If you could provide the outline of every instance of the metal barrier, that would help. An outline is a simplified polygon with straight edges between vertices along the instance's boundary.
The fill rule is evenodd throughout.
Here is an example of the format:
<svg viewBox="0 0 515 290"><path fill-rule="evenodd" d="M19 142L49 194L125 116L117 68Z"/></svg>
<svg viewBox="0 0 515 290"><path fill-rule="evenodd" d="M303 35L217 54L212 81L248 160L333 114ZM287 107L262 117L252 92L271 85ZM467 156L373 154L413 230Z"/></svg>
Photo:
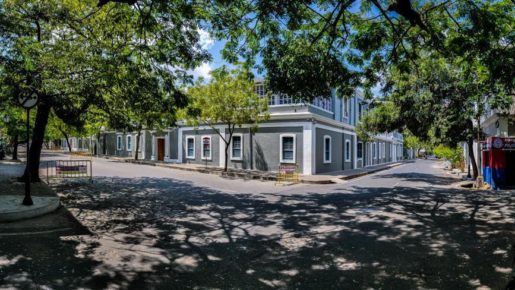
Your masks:
<svg viewBox="0 0 515 290"><path fill-rule="evenodd" d="M51 179L58 179L81 178L88 178L92 181L92 160L53 160L51 161L45 161L47 183L49 183Z"/></svg>
<svg viewBox="0 0 515 290"><path fill-rule="evenodd" d="M296 183L300 182L299 176L298 169L296 165L281 165L280 167L279 165L279 170L277 176L276 184L283 182L291 182Z"/></svg>

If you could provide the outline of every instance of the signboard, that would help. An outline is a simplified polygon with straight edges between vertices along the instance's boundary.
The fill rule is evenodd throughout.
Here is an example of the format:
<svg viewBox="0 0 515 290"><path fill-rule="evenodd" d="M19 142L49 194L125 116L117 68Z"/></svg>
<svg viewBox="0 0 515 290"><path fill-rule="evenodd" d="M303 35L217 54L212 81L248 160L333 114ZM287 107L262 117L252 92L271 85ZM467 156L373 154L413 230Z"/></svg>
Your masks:
<svg viewBox="0 0 515 290"><path fill-rule="evenodd" d="M493 149L494 150L515 150L515 138L495 137L489 137L486 142L481 142L481 149L485 151Z"/></svg>

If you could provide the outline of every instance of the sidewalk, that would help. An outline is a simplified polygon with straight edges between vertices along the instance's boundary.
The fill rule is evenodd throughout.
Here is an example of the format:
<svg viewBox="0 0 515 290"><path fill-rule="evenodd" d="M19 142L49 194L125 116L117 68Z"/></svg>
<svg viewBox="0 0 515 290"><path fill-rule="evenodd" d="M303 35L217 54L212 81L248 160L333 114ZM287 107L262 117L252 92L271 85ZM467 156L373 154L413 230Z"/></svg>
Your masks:
<svg viewBox="0 0 515 290"><path fill-rule="evenodd" d="M399 162L382 164L363 168L340 171L331 172L323 174L310 175L300 176L303 183L321 184L340 183L344 181L360 177L366 175L396 167L407 163L411 161L401 161Z"/></svg>
<svg viewBox="0 0 515 290"><path fill-rule="evenodd" d="M168 163L157 161L139 160L135 160L127 158L116 158L109 158L115 160L124 162L137 164L162 167L180 170L196 172L208 174L212 174L220 176L268 181L273 181L277 180L277 173L255 170L233 169L229 168L227 172L223 172L223 168L218 167L193 164L186 164ZM359 169L353 169L349 170L332 172L324 174L308 175L300 175L300 182L308 184L329 184L340 183L344 181L380 171L389 169L404 164L410 161L403 161L399 162L383 164Z"/></svg>
<svg viewBox="0 0 515 290"><path fill-rule="evenodd" d="M24 164L18 162L6 161L0 161L0 222L10 222L40 216L54 211L60 206L59 197L44 183L35 183L31 184L31 193L34 205L30 206L23 206L22 201L24 197L25 185L23 182L18 182L16 178L22 175L24 168Z"/></svg>

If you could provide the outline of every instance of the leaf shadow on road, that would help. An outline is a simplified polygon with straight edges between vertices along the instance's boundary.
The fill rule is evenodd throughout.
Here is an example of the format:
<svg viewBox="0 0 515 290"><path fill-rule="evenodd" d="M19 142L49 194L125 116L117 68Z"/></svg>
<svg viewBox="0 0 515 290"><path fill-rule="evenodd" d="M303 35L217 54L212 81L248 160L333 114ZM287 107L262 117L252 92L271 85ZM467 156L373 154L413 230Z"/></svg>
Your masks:
<svg viewBox="0 0 515 290"><path fill-rule="evenodd" d="M64 203L76 217L95 234L90 236L49 237L47 242L32 240L30 251L20 249L0 257L0 271L5 285L21 288L27 285L48 285L54 288L72 289L82 287L101 289L116 285L122 289L225 288L265 289L272 288L332 289L354 289L369 288L402 289L426 288L469 289L486 286L496 289L504 287L510 278L513 256L510 248L515 238L513 228L515 217L513 192L471 191L428 186L419 188L403 187L390 188L355 187L346 192L327 194L312 193L300 195L262 194L230 194L172 179L160 178L98 179L95 184L72 185L63 184L56 187ZM38 253L57 257L48 267L43 266ZM34 269L18 275L19 268Z"/></svg>

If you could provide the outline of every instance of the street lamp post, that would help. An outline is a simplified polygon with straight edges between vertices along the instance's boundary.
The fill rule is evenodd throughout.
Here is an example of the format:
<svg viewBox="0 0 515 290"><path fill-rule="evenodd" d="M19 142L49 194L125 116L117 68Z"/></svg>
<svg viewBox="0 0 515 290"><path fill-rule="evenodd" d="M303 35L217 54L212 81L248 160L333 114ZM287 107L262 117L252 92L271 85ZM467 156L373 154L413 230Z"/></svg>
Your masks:
<svg viewBox="0 0 515 290"><path fill-rule="evenodd" d="M22 203L24 205L29 206L33 205L33 201L31 197L31 174L29 166L30 162L30 109L37 105L38 101L38 97L36 93L32 93L31 95L25 96L19 96L19 102L22 107L26 109L27 118L26 122L27 136L26 163L26 167L25 190L25 195L24 199Z"/></svg>

